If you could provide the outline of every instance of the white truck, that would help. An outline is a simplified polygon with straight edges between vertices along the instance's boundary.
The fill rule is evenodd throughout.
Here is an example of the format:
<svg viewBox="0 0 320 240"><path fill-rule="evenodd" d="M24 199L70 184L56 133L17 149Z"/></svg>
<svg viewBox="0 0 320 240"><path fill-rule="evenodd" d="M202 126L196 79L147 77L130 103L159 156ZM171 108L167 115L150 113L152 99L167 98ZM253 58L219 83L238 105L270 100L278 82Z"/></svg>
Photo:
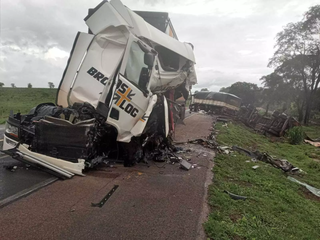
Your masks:
<svg viewBox="0 0 320 240"><path fill-rule="evenodd" d="M78 32L74 42L67 65L63 74L58 90L56 104L48 103L41 104L25 115L11 113L6 125L3 147L4 152L21 161L40 167L49 172L63 178L69 178L76 174L82 175L85 167L92 167L108 159L122 159L127 167L144 159L149 154L167 144L170 134L174 129L174 100L182 95L186 97L192 85L197 82L194 66L195 62L192 44L178 41L169 19L164 19L161 31L148 23L141 16L152 18L153 12L134 12L127 8L118 0L111 0L110 2L104 1L95 8L90 10L88 16L84 19L89 29L89 33Z"/></svg>

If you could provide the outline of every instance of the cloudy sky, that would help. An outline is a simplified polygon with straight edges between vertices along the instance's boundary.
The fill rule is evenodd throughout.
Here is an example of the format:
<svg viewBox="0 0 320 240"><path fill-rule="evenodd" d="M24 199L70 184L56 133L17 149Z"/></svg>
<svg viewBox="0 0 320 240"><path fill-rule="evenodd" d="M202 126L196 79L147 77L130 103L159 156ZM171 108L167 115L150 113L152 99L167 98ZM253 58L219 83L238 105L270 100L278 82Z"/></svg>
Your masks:
<svg viewBox="0 0 320 240"><path fill-rule="evenodd" d="M287 23L301 20L303 14L310 6L318 4L318 0L200 0L123 0L122 2L131 9L136 10L164 11L169 12L172 23L180 40L193 43L197 62L196 67L198 78L198 83L193 90L206 87L213 91L217 91L222 87L229 86L236 81L245 81L260 84L260 77L273 71L267 67L268 59L272 56L276 33L280 31ZM88 31L83 19L87 14L87 9L95 7L101 0L0 0L1 6L1 19L0 77L0 81L8 87L12 82L18 87L26 87L29 82L35 87L47 87L49 82L53 82L58 86L69 55L75 35L79 31Z"/></svg>

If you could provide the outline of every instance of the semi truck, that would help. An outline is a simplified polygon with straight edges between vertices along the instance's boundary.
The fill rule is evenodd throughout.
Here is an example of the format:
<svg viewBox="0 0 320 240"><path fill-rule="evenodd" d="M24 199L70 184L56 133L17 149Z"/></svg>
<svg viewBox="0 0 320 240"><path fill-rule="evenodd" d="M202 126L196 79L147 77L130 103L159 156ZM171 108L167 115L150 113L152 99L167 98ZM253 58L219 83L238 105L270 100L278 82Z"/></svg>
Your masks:
<svg viewBox="0 0 320 240"><path fill-rule="evenodd" d="M200 91L196 93L191 96L191 102L189 106L190 111L195 111L202 110L218 114L227 114L234 115L239 111L242 101L240 98L232 94L221 92Z"/></svg>
<svg viewBox="0 0 320 240"><path fill-rule="evenodd" d="M170 136L174 130L175 116L175 99L184 96L187 100L190 89L197 81L194 65L195 61L192 44L179 41L171 23L167 13L135 12L123 5L120 0L102 1L97 7L90 9L84 20L89 29L88 33L78 32L74 41L67 64L57 91L56 103L43 103L32 109L29 113L24 115L11 112L6 124L3 146L3 151L14 158L40 168L62 178L71 178L74 174L83 175L83 169L94 167L111 159L122 160L126 166L131 166L136 162L143 161L158 149L164 148L170 144Z"/></svg>

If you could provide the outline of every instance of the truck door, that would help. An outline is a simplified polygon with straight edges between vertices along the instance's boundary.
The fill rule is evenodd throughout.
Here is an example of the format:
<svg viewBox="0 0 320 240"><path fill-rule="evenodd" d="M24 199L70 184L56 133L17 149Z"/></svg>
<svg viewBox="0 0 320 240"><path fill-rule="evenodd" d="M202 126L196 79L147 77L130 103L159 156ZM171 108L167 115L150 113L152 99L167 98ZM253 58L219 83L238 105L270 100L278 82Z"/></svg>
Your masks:
<svg viewBox="0 0 320 240"><path fill-rule="evenodd" d="M115 89L113 93L112 102L110 106L107 122L117 128L118 134L117 141L130 142L132 135L131 130L138 121L145 121L143 117L147 109L150 99L152 95L149 89L149 81L155 58L156 52L138 39L132 35L129 38L128 43L119 72L117 77Z"/></svg>

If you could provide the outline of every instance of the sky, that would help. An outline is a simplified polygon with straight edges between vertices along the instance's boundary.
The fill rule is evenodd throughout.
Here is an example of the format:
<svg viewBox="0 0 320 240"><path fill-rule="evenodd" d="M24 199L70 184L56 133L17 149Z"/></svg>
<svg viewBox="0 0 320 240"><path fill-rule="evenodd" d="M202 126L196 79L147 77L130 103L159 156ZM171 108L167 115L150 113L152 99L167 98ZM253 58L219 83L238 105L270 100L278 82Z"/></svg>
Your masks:
<svg viewBox="0 0 320 240"><path fill-rule="evenodd" d="M133 10L154 11L161 11L168 12L180 41L191 42L194 46L198 84L194 86L193 90L207 88L212 91L219 91L221 87L226 87L238 81L252 82L261 86L260 78L272 72L267 66L268 60L273 54L276 34L282 30L284 26L290 22L296 22L302 19L304 13L312 6L318 4L318 0L177 0L122 0L123 4ZM87 27L83 19L87 14L88 8L92 8L99 4L101 0L0 0L0 37L1 41L0 50L0 81L10 88L12 82L18 87L26 87L29 82L35 87L48 87L48 82L52 82L58 86L67 62L77 31L87 32Z"/></svg>

